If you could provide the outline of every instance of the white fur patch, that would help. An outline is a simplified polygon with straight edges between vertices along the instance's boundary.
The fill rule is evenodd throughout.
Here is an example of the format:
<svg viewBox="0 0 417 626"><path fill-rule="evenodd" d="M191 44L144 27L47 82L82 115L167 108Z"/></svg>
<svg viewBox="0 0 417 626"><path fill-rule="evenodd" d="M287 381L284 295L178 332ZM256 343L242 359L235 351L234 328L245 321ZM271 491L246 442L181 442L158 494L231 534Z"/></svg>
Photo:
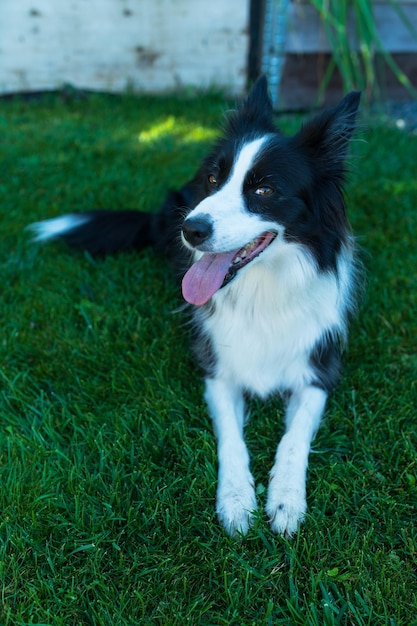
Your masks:
<svg viewBox="0 0 417 626"><path fill-rule="evenodd" d="M268 230L278 231L281 227L275 222L263 220L260 216L247 211L242 193L244 180L262 147L270 139L268 134L243 146L237 156L228 179L224 185L218 191L207 197L186 217L191 218L197 218L201 215L212 217L213 234L203 248L207 252L224 252L240 248Z"/></svg>
<svg viewBox="0 0 417 626"><path fill-rule="evenodd" d="M68 214L59 217L34 223L28 227L35 233L34 241L46 241L65 234L89 221L90 218L84 215L72 214Z"/></svg>
<svg viewBox="0 0 417 626"><path fill-rule="evenodd" d="M211 415L213 419L218 442L218 464L217 513L223 525L229 534L234 535L238 532L246 533L251 523L252 514L257 505L253 478L249 468L249 455L243 437L244 417L244 400L240 389L230 385L228 379L206 379L205 398Z"/></svg>
<svg viewBox="0 0 417 626"><path fill-rule="evenodd" d="M213 343L217 364L216 376L226 377L238 386L264 398L271 393L288 389L299 389L311 383L314 378L314 372L309 362L310 354L317 342L329 331L344 333L344 311L346 304L340 297L337 278L333 273L317 273L314 261L303 246L275 240L259 257L240 271L236 279L213 296L214 310L207 316L204 310L196 310L194 314Z"/></svg>
<svg viewBox="0 0 417 626"><path fill-rule="evenodd" d="M321 417L324 411L327 395L323 390L316 387L309 387L291 396L286 415L287 429L278 446L274 464L271 471L266 511L271 521L272 529L279 534L292 535L297 529L298 525L304 518L306 510L306 474L311 441L319 425Z"/></svg>

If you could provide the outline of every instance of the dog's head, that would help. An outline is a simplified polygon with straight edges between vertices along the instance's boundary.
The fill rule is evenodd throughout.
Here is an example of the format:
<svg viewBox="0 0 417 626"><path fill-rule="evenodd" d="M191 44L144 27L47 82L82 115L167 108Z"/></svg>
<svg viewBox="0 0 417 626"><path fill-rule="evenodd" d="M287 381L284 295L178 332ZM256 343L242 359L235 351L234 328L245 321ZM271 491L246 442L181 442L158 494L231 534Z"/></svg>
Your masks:
<svg viewBox="0 0 417 626"><path fill-rule="evenodd" d="M260 77L239 109L230 115L224 134L200 169L196 178L203 198L187 216L182 226L183 243L196 252L196 258L201 257L186 274L183 283L184 298L195 304L203 304L219 289L237 275L239 271L278 245L291 242L307 246L312 252L319 268L324 269L335 261L335 255L348 234L342 188L348 144L354 130L356 113L360 97L358 92L351 92L334 108L321 113L308 122L292 138L282 135L273 123L273 112L265 77Z"/></svg>

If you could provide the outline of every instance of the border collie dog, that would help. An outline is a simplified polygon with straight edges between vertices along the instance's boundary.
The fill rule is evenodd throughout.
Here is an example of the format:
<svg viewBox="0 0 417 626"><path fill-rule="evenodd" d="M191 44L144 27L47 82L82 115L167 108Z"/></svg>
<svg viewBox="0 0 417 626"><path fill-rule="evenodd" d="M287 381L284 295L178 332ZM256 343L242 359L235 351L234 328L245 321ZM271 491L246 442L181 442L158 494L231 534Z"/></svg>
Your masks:
<svg viewBox="0 0 417 626"><path fill-rule="evenodd" d="M37 240L61 239L92 254L105 254L150 245L168 255L182 274L182 294L190 306L193 323L195 353L205 373L205 398L214 424L218 445L217 514L229 535L248 532L258 502L248 452L244 439L245 397L254 395L264 399L279 392L286 401L285 432L279 444L270 476L266 508L274 532L291 536L306 513L306 475L310 446L324 411L327 396L338 380L341 348L346 338L348 317L354 309L357 276L354 244L346 214L343 190L349 141L355 129L355 118L361 94L350 92L338 105L307 121L293 137L285 136L275 127L266 79L261 77L237 109L229 114L223 134L192 180L178 191L169 193L158 213L104 210L69 214L32 225Z"/></svg>

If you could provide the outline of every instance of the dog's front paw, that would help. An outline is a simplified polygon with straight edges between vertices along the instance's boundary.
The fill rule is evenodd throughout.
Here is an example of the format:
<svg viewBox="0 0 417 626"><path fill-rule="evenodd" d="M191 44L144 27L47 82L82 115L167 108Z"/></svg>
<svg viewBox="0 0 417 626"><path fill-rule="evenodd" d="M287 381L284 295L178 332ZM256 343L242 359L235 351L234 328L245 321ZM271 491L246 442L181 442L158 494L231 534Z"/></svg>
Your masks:
<svg viewBox="0 0 417 626"><path fill-rule="evenodd" d="M290 536L297 531L298 526L304 519L307 507L306 502L305 489L294 488L281 486L276 484L276 479L272 478L270 484L266 510L270 520L272 530L278 534Z"/></svg>
<svg viewBox="0 0 417 626"><path fill-rule="evenodd" d="M247 478L243 480L224 479L220 481L218 486L216 511L220 521L229 535L234 536L239 533L243 534L247 533L252 522L253 514L257 507L253 478L250 474Z"/></svg>

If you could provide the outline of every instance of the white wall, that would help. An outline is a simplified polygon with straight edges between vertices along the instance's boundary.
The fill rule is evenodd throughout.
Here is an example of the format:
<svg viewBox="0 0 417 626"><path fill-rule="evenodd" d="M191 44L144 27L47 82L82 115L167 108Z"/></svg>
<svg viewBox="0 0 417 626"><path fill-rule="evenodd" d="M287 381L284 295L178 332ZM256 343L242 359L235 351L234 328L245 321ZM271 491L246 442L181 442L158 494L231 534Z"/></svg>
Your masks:
<svg viewBox="0 0 417 626"><path fill-rule="evenodd" d="M190 86L206 87L215 85L234 93L242 92L245 86L248 46L249 0L0 0L0 93L56 89L67 83L79 88L112 91L122 91L128 87L142 92L158 92Z"/></svg>

